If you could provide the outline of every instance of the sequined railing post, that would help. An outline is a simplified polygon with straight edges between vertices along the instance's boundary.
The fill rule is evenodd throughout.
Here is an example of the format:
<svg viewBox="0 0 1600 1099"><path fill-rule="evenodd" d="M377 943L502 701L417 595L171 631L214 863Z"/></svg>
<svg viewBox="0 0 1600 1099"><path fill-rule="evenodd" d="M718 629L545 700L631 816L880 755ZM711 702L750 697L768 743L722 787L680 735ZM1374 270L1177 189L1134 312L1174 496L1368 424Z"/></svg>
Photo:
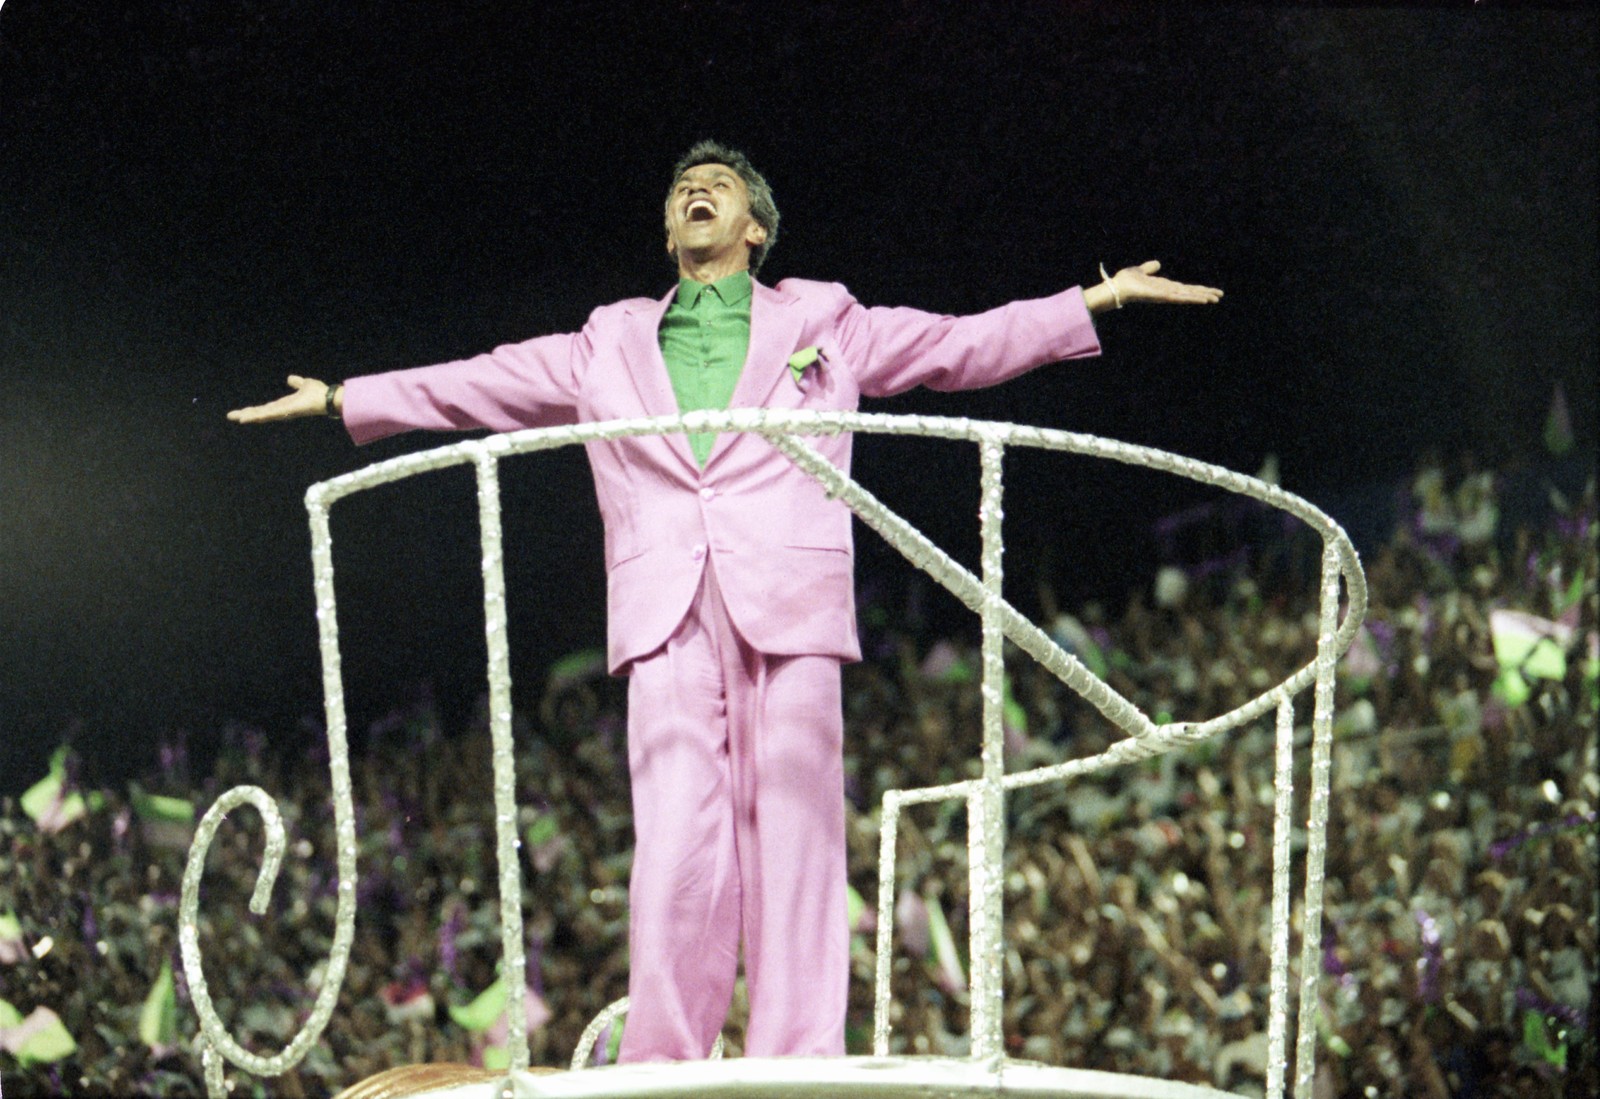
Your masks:
<svg viewBox="0 0 1600 1099"><path fill-rule="evenodd" d="M1321 616L1316 662L1307 849L1305 875L1305 897L1301 931L1301 981L1297 1035L1295 1099L1312 1099L1317 1031L1318 987L1322 968L1321 936L1331 756L1333 710L1336 663L1341 654L1335 642L1340 583L1340 562L1332 543L1324 548L1321 590Z"/></svg>
<svg viewBox="0 0 1600 1099"><path fill-rule="evenodd" d="M199 823L184 874L179 917L179 942L185 977L201 1024L200 1054L211 1099L223 1099L227 1092L220 1057L257 1075L276 1076L297 1065L326 1028L341 988L353 940L356 899L356 845L332 571L331 540L323 485L316 485L306 495L313 542L314 583L322 661L339 879L332 950L313 1008L303 1027L280 1053L267 1057L245 1050L231 1037L212 1005L198 947L198 891L208 850L218 827L230 809L249 801L262 813L267 830L267 850L250 905L252 911L263 915L281 861L285 842L280 814L272 798L255 786L235 787L220 796Z"/></svg>
<svg viewBox="0 0 1600 1099"><path fill-rule="evenodd" d="M629 997L622 997L604 1008L586 1027L580 1036L569 1065L569 1071L578 1071L587 1067L594 1054L594 1050L603 1032L627 1014L630 1004ZM724 1054L724 1038L719 1034L713 1044L708 1060L721 1060ZM507 1080L502 1096L510 1096L514 1090L514 1081Z"/></svg>
<svg viewBox="0 0 1600 1099"><path fill-rule="evenodd" d="M1279 702L1276 725L1274 787L1273 879L1270 915L1270 953L1269 1020L1266 1099L1283 1099L1287 1060L1288 977L1290 905L1290 850L1293 777L1293 700L1286 694Z"/></svg>
<svg viewBox="0 0 1600 1099"><path fill-rule="evenodd" d="M982 710L981 781L968 800L969 836L969 884L972 1057L979 1059L998 1058L1003 1052L1001 1004L1004 995L1001 981L1005 826L1004 809L1004 736L1003 723L1005 676L1000 608L1003 601L1002 530L1003 511L1002 470L1004 447L999 437L985 434L980 441L981 484L980 527L984 598L982 614Z"/></svg>
<svg viewBox="0 0 1600 1099"><path fill-rule="evenodd" d="M592 1057L595 1045L605 1030L626 1014L630 1002L628 997L622 997L601 1010L581 1034L569 1066L569 1071L577 1071L585 1068Z"/></svg>
<svg viewBox="0 0 1600 1099"><path fill-rule="evenodd" d="M874 1001L874 1033L873 1046L875 1055L885 1057L889 1055L892 949L897 894L895 885L896 846L900 805L898 791L887 791L884 795L880 816L880 841Z"/></svg>
<svg viewBox="0 0 1600 1099"><path fill-rule="evenodd" d="M515 770L499 486L497 471L501 446L491 437L476 456L489 695L489 716L491 733L504 978L509 991L505 1011L510 1071L523 1071L529 1064L529 1051L525 1012L526 964L521 901L522 896L515 791Z"/></svg>

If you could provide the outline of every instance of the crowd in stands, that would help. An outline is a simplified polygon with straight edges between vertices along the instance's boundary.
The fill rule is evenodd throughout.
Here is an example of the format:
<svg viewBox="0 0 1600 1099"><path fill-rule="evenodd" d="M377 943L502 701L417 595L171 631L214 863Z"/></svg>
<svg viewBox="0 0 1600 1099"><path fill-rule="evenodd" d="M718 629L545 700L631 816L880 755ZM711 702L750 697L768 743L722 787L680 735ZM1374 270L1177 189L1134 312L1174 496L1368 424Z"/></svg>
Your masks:
<svg viewBox="0 0 1600 1099"><path fill-rule="evenodd" d="M1597 666L1595 490L1557 502L1539 526L1501 530L1492 476L1427 470L1410 486L1408 514L1388 544L1365 561L1372 602L1359 637L1339 666L1318 999L1316 1096L1574 1096L1600 1093L1591 1025L1596 952ZM0 1083L4 1094L201 1094L194 1012L177 951L178 892L193 822L224 788L251 782L276 796L293 842L267 916L248 914L263 838L252 810L239 810L218 835L201 897L201 941L212 999L247 1047L273 1053L295 1034L327 969L336 893L326 755L272 752L262 731L237 726L203 765L175 738L140 789L85 791L65 754L46 793L0 806ZM1004 1036L1011 1057L1265 1093L1270 975L1274 732L1270 719L1144 763L1010 795L1005 876ZM505 1039L491 1018L500 949L489 744L483 728L443 731L424 695L362 732L353 765L361 862L356 942L332 1022L303 1064L256 1093L321 1096L398 1063L497 1062ZM969 1048L965 808L956 802L911 808L901 820L896 896L877 896L878 812L885 789L935 785L975 774L980 721L977 636L927 637L889 625L891 614L869 630L867 660L846 670L847 763L854 929L850 1052L870 1050L875 923L894 920L892 1043L897 1052L962 1056ZM565 1066L589 1020L625 992L630 829L621 687L587 654L559 663L516 719L532 1061ZM1232 555L1220 569L1175 562L1118 607L1091 605L1049 615L1050 634L1150 715L1181 722L1217 716L1280 682L1313 658L1317 640L1316 554L1287 534L1272 554ZM1008 652L1007 741L1011 769L1097 754L1122 734L1023 654ZM1301 924L1311 705L1309 690L1296 700L1295 929ZM737 997L725 1034L728 1056L741 1050L743 1006ZM615 1027L596 1043L594 1063L614 1055Z"/></svg>

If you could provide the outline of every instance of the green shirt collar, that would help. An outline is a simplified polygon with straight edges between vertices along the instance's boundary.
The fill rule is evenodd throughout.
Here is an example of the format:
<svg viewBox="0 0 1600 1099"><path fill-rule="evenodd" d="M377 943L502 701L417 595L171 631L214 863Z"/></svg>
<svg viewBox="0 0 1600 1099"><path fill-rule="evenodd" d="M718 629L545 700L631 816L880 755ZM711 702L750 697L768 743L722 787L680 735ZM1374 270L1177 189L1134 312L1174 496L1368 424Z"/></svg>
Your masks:
<svg viewBox="0 0 1600 1099"><path fill-rule="evenodd" d="M675 303L684 308L695 308L709 291L726 306L737 305L749 298L752 292L752 282L748 271L740 271L708 284L685 278L680 279Z"/></svg>

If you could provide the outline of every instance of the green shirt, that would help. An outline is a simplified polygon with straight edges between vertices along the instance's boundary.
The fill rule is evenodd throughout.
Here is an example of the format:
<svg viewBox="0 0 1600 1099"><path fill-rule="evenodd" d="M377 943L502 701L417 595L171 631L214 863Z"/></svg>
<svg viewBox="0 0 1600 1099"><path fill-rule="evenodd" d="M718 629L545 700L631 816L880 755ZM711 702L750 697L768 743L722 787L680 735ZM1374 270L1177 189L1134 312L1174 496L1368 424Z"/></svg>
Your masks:
<svg viewBox="0 0 1600 1099"><path fill-rule="evenodd" d="M675 298L663 318L659 332L659 343L680 412L727 409L747 357L750 335L751 280L748 272L737 272L708 285L682 278ZM689 435L691 449L698 463L703 467L715 442L716 433L704 432Z"/></svg>

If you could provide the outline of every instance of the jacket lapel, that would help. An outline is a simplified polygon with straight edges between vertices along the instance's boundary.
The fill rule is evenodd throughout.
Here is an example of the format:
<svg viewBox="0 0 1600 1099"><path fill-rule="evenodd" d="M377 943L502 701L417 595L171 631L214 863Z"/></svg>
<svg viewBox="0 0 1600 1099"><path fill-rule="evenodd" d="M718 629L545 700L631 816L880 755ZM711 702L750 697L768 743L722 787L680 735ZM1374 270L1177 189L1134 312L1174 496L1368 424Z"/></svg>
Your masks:
<svg viewBox="0 0 1600 1099"><path fill-rule="evenodd" d="M627 373L638 393L646 415L652 417L676 415L680 411L660 349L659 332L662 319L677 291L675 284L661 300L628 311L621 349ZM685 434L677 433L664 437L664 441L697 476L698 469Z"/></svg>
<svg viewBox="0 0 1600 1099"><path fill-rule="evenodd" d="M729 404L730 409L760 407L765 406L773 390L781 380L789 376L788 360L803 326L801 311L784 308L795 301L792 296L765 286L752 279L751 332L747 358ZM734 433L721 433L707 459L707 468L740 437Z"/></svg>

